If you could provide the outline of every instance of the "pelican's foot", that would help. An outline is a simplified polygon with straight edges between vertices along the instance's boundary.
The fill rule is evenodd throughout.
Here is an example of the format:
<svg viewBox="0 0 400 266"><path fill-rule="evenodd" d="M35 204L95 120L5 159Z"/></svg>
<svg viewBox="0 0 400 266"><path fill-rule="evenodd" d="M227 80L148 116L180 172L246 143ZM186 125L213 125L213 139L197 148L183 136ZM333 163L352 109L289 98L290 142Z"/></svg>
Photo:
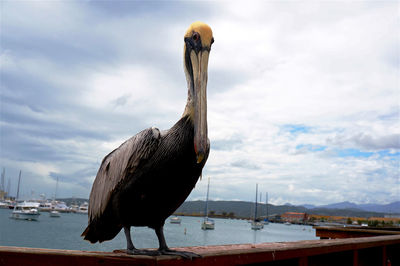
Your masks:
<svg viewBox="0 0 400 266"><path fill-rule="evenodd" d="M139 255L154 256L158 256L162 254L157 250L149 250L139 249L133 248L135 249L127 249L126 252L129 255Z"/></svg>
<svg viewBox="0 0 400 266"><path fill-rule="evenodd" d="M188 259L193 260L193 258L201 258L202 256L198 254L192 252L180 251L172 250L168 248L166 249L161 249L157 250L159 251L161 255L172 255L179 256L185 259Z"/></svg>

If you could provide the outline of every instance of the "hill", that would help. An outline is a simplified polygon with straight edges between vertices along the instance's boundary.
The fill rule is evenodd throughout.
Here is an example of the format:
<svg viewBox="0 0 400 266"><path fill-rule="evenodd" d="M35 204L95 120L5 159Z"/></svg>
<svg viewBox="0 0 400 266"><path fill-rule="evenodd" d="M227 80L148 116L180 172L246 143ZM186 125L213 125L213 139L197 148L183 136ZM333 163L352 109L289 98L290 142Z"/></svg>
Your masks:
<svg viewBox="0 0 400 266"><path fill-rule="evenodd" d="M383 217L384 213L373 212L350 208L345 209L323 208L318 207L311 209L305 208L304 206L284 205L280 205L276 206L268 203L268 211L269 215L276 214L280 215L286 212L306 212L310 214L337 216L362 217ZM254 216L254 202L236 201L209 201L208 206L209 212L213 212L217 214L227 213L225 214L234 213L235 217L246 218ZM177 209L176 213L189 214L199 214L204 213L205 205L205 201L186 201ZM266 216L266 208L265 204L259 204L258 211L258 215L262 216Z"/></svg>
<svg viewBox="0 0 400 266"><path fill-rule="evenodd" d="M379 212L390 213L400 213L400 201L398 201L391 203L382 205L376 204L363 204L359 205L360 208L364 210Z"/></svg>
<svg viewBox="0 0 400 266"><path fill-rule="evenodd" d="M296 206L291 204L277 205L268 204L268 211L269 215L276 214L282 214L286 212L306 212L310 214L336 216L363 217L382 217L387 213L400 213L400 200L386 205L372 204L357 204L349 202L342 202L333 204L317 206L313 205ZM236 217L247 218L254 216L254 202L238 201L209 201L209 211L219 215L226 213L226 214L233 213ZM200 214L204 213L205 205L205 201L186 201L177 209L176 213L189 214ZM80 198L65 198L61 199L56 199L66 202L67 205L75 204L79 205L85 202L88 202L88 199ZM260 203L258 207L258 215L265 216L267 211L265 203Z"/></svg>
<svg viewBox="0 0 400 266"><path fill-rule="evenodd" d="M316 206L312 205L308 205L309 209L347 209L360 210L369 212L390 213L400 213L400 201L398 201L388 204L357 204L346 201L343 201L345 202L341 202L327 205Z"/></svg>

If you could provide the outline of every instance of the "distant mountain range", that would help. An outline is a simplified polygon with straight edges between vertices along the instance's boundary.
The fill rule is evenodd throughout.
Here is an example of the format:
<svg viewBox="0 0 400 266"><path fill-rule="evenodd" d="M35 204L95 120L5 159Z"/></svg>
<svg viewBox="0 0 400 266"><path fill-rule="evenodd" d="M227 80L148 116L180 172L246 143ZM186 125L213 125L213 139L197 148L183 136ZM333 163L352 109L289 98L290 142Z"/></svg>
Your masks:
<svg viewBox="0 0 400 266"><path fill-rule="evenodd" d="M400 215L400 200L389 204L357 204L346 201L344 202L318 206L307 204L297 206L287 203L284 205L276 205L268 204L268 215L275 214L282 214L286 212L306 212L310 214L338 216L361 217L382 217L386 214L396 214ZM227 213L225 214L233 213L237 217L248 218L253 216L255 207L253 202L237 201L209 201L208 209L216 214ZM205 201L186 201L177 209L176 213L193 214L195 213L200 214L204 212L205 206ZM85 202L88 202L88 199L80 198L66 198L62 199L58 199L67 203L67 205L75 204L79 205ZM267 208L263 202L258 205L258 215L265 216L267 212Z"/></svg>
<svg viewBox="0 0 400 266"><path fill-rule="evenodd" d="M338 216L361 217L382 217L386 214L393 214L395 213L400 214L400 202L395 202L387 205L369 204L358 205L350 202L344 202L340 203L318 206L311 205L299 206L288 204L276 206L277 205L268 204L268 214L282 214L286 212L306 212L310 214ZM254 202L234 201L209 201L208 209L216 214L229 213L234 213L236 217L244 217L242 218L252 217L254 213ZM205 205L205 201L186 201L177 209L176 213L191 214L198 214L204 212ZM258 207L258 215L265 216L267 212L266 205L261 203Z"/></svg>
<svg viewBox="0 0 400 266"><path fill-rule="evenodd" d="M400 201L398 201L388 204L357 204L346 201L343 202L325 205L316 206L307 204L303 205L305 208L310 209L324 209L322 208L329 209L346 209L361 210L370 212L389 213L400 213Z"/></svg>

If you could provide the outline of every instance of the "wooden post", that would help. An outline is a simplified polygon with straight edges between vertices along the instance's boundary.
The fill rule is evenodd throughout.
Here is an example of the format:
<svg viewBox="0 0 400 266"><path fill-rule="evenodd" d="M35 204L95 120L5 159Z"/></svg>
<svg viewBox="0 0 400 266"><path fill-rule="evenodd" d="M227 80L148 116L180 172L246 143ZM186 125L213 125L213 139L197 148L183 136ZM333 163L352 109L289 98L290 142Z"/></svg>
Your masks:
<svg viewBox="0 0 400 266"><path fill-rule="evenodd" d="M353 251L353 266L358 266L358 251L359 250L355 249Z"/></svg>
<svg viewBox="0 0 400 266"><path fill-rule="evenodd" d="M382 247L382 266L387 266L387 256L386 249L386 245L385 245L383 246Z"/></svg>
<svg viewBox="0 0 400 266"><path fill-rule="evenodd" d="M308 257L300 257L298 260L298 266L308 266Z"/></svg>

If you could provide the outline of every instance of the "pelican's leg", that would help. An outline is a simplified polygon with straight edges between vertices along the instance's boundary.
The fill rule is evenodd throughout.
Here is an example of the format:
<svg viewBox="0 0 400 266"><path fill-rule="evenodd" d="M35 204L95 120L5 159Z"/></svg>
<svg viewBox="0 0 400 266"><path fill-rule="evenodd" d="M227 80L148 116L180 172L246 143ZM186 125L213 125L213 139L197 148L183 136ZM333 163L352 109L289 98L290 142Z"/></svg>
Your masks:
<svg viewBox="0 0 400 266"><path fill-rule="evenodd" d="M135 249L136 249L133 244L131 239L130 228L129 226L125 226L124 229L124 231L127 243L127 252L129 255L129 252L134 250Z"/></svg>
<svg viewBox="0 0 400 266"><path fill-rule="evenodd" d="M131 237L130 230L130 226L124 226L124 231L127 243L127 254L132 255L141 255L156 256L161 254L157 251L149 250L144 250L136 249L133 244Z"/></svg>
<svg viewBox="0 0 400 266"><path fill-rule="evenodd" d="M173 250L169 249L166 243L163 231L163 227L162 225L156 228L155 227L155 231L159 241L159 247L158 251L163 255L175 255L180 256L187 259L192 259L197 257L201 257L201 256L197 254L192 252L178 251Z"/></svg>

